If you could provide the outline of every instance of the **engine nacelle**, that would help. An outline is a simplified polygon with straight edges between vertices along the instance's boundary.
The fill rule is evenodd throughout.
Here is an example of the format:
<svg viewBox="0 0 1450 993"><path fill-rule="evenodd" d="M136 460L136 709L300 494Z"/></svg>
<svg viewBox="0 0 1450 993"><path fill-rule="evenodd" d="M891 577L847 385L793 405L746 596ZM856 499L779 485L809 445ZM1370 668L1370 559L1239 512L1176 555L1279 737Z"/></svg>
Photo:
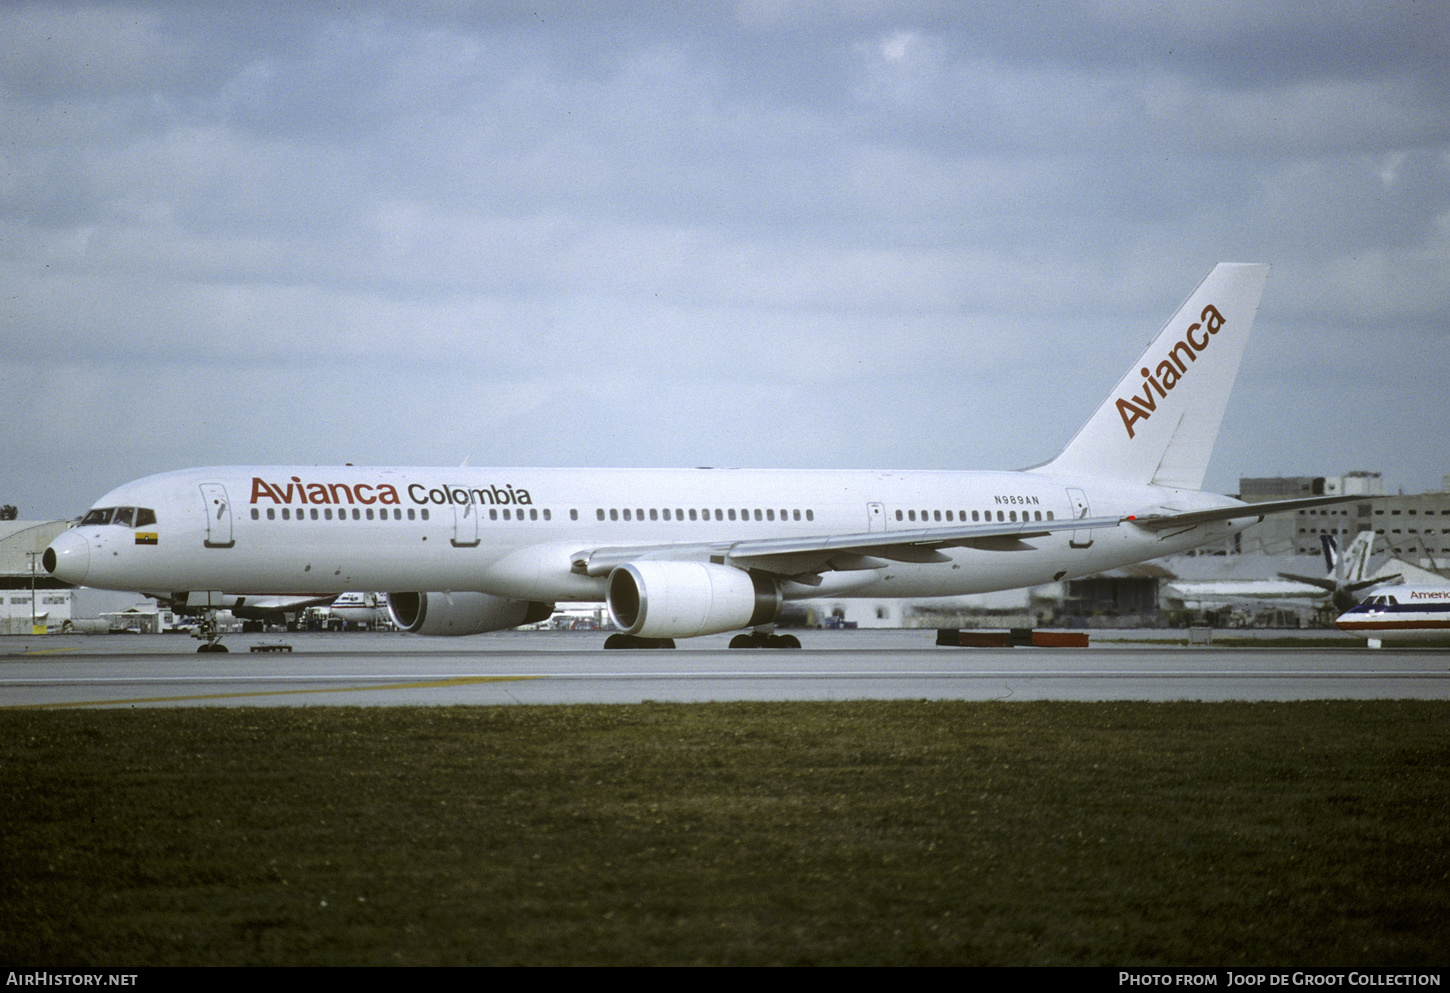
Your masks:
<svg viewBox="0 0 1450 993"><path fill-rule="evenodd" d="M388 609L393 621L401 630L412 633L435 636L460 636L506 629L547 619L554 612L554 605L549 603L514 600L476 592L388 593Z"/></svg>
<svg viewBox="0 0 1450 993"><path fill-rule="evenodd" d="M781 611L782 597L777 582L768 577L728 566L703 562L644 560L618 565L610 574L607 586L607 605L613 621L626 634L649 638L691 637L757 626L774 621Z"/></svg>

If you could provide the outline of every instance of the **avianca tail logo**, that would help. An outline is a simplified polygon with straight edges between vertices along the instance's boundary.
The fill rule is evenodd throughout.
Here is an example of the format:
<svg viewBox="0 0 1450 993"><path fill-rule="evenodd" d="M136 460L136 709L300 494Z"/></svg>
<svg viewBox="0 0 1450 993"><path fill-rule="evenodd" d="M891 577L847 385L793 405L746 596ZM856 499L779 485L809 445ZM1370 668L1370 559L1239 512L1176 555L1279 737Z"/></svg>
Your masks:
<svg viewBox="0 0 1450 993"><path fill-rule="evenodd" d="M1188 368L1207 347L1213 336L1227 323L1217 308L1210 304L1201 311L1200 322L1189 325L1183 338L1172 346L1167 355L1152 371L1146 366L1139 373L1144 377L1142 394L1130 394L1129 399L1117 398L1116 404L1129 438L1134 437L1134 424L1141 420L1147 420L1156 409L1158 399L1163 398L1180 383Z"/></svg>

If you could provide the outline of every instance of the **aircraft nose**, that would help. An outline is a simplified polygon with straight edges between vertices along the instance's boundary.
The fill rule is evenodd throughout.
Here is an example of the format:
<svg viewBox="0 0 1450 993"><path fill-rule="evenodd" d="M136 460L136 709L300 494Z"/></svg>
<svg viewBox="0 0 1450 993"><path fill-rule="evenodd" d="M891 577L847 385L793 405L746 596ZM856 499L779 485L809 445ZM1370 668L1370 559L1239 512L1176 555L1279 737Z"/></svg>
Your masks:
<svg viewBox="0 0 1450 993"><path fill-rule="evenodd" d="M58 579L73 585L81 585L89 570L90 562L90 545L85 537L73 529L62 533L55 538L43 553L42 562L44 568Z"/></svg>

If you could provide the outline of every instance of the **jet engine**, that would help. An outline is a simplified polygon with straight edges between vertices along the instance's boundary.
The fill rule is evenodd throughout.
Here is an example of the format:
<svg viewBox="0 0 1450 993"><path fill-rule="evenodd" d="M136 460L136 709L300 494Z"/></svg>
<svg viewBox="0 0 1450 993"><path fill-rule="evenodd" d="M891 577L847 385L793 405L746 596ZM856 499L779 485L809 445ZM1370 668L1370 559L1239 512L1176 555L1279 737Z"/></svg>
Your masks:
<svg viewBox="0 0 1450 993"><path fill-rule="evenodd" d="M625 634L648 638L691 637L762 625L774 621L781 611L782 597L776 581L764 575L718 564L701 562L644 560L620 565L611 571L607 585L607 605L613 621Z"/></svg>
<svg viewBox="0 0 1450 993"><path fill-rule="evenodd" d="M411 633L436 636L460 636L506 629L547 619L555 611L552 603L513 600L476 592L406 592L388 594L389 612L398 629Z"/></svg>

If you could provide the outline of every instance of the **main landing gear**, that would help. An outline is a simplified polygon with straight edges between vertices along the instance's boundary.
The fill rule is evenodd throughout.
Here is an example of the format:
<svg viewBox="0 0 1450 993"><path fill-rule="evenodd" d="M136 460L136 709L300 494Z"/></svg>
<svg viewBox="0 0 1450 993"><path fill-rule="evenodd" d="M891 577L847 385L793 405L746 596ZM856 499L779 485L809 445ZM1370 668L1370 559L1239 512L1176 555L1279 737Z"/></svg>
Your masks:
<svg viewBox="0 0 1450 993"><path fill-rule="evenodd" d="M200 653L228 653L228 648L220 643L221 634L217 620L217 608L204 608L199 612L196 630L192 633L194 637L204 642L196 649Z"/></svg>
<svg viewBox="0 0 1450 993"><path fill-rule="evenodd" d="M802 648L800 640L793 635L779 635L766 631L755 631L735 636L730 642L729 647L733 649L748 648L797 649ZM674 640L667 638L645 638L616 632L607 638L603 647L607 649L646 649L665 648L672 649L676 647Z"/></svg>
<svg viewBox="0 0 1450 993"><path fill-rule="evenodd" d="M603 647L607 649L650 649L663 648L674 649L676 645L673 639L663 638L646 638L620 633L616 633L609 636L606 640Z"/></svg>
<svg viewBox="0 0 1450 993"><path fill-rule="evenodd" d="M747 634L741 634L733 637L729 645L730 649L753 648L798 649L802 647L798 638L791 634L780 635L768 632L757 631Z"/></svg>

